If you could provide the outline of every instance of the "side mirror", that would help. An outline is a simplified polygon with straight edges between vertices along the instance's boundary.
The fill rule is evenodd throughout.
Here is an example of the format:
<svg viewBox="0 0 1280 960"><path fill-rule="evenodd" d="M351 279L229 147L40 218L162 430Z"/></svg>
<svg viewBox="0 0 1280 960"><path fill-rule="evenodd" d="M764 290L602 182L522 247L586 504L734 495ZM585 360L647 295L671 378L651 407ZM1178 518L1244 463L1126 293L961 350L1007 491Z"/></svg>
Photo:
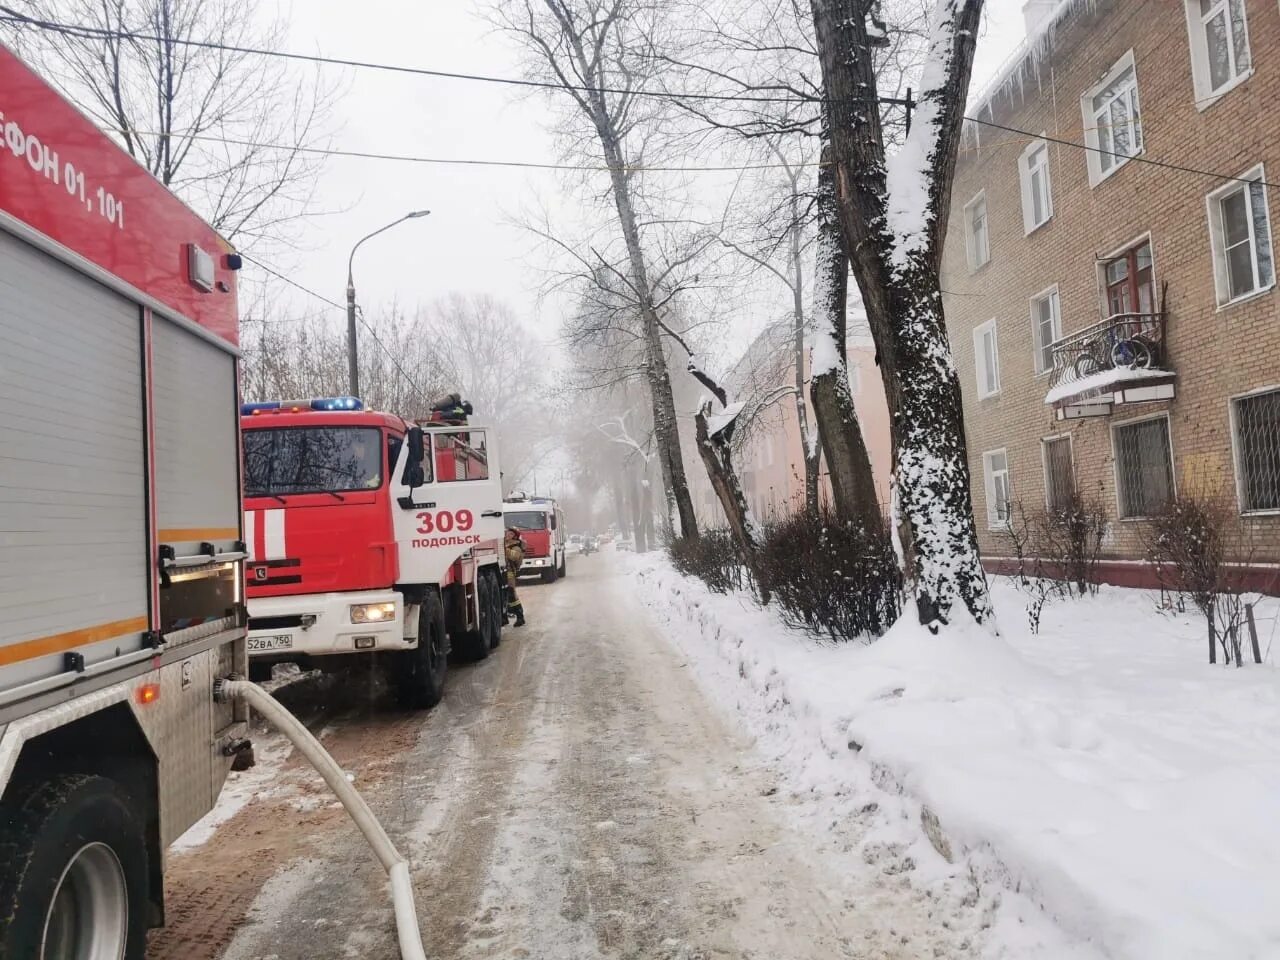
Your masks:
<svg viewBox="0 0 1280 960"><path fill-rule="evenodd" d="M410 491L425 484L425 475L423 465L425 453L425 440L423 430L416 426L409 429L407 436L408 456L403 478L403 482L410 487Z"/></svg>

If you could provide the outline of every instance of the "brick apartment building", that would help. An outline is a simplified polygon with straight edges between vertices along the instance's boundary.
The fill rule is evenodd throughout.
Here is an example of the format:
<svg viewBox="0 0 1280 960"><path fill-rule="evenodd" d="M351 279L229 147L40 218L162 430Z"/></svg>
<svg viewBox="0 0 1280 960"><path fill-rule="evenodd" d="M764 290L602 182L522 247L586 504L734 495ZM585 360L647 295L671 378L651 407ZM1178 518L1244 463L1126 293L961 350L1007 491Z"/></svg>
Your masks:
<svg viewBox="0 0 1280 960"><path fill-rule="evenodd" d="M1143 557L1143 521L1174 493L1194 490L1228 498L1254 562L1280 562L1280 328L1272 241L1280 170L1280 3L1265 0L1034 0L1024 8L1030 39L968 115L984 123L967 123L954 185L942 284L949 332L961 380L980 544L991 566L1010 553L1006 529L1012 509L1061 503L1074 490L1105 505L1109 520L1103 577L1118 583L1151 582ZM1157 166L1144 160L1215 172L1218 177Z"/></svg>

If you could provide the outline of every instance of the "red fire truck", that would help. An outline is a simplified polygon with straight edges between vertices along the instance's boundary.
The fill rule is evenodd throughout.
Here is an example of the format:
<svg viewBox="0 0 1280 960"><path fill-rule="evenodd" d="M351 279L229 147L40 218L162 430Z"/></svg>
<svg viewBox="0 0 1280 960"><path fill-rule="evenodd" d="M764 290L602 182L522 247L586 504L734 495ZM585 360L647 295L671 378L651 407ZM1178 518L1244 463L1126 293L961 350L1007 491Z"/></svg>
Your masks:
<svg viewBox="0 0 1280 960"><path fill-rule="evenodd" d="M165 848L212 807L236 754L246 746L247 713L241 701L217 702L214 682L246 669L237 416L237 257L225 241L6 49L0 46L0 958L142 958L147 927L163 922Z"/></svg>
<svg viewBox="0 0 1280 960"><path fill-rule="evenodd" d="M525 546L525 559L521 568L524 575L540 574L543 581L549 583L567 575L566 540L563 514L557 502L553 498L531 497L518 491L508 497L503 505L506 526L518 529Z"/></svg>
<svg viewBox="0 0 1280 960"><path fill-rule="evenodd" d="M249 624L249 654L258 668L283 660L332 669L370 655L382 658L402 700L411 705L430 708L441 698L449 648L483 659L499 642L503 616L502 498L493 429L458 421L412 423L392 414L365 410L357 398L342 397L248 404L242 406Z"/></svg>

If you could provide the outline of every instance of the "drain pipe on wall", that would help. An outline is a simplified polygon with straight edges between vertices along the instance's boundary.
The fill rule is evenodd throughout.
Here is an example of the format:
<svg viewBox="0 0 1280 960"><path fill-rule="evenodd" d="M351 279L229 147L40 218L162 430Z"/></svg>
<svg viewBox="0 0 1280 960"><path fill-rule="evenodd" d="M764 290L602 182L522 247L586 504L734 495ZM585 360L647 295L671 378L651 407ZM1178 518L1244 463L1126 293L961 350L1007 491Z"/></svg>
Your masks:
<svg viewBox="0 0 1280 960"><path fill-rule="evenodd" d="M221 702L242 699L265 718L300 750L337 796L374 851L389 876L401 956L405 960L426 960L419 928L408 861L397 850L363 798L347 779L343 771L309 730L268 693L252 682L241 680L217 680L214 687L215 698Z"/></svg>

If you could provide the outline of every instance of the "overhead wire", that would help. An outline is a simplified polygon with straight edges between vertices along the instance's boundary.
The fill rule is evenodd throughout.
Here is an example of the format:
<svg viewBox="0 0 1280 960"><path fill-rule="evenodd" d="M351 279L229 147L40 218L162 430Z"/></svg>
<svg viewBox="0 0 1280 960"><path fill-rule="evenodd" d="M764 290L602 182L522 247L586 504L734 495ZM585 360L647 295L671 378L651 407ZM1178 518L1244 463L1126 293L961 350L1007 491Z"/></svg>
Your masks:
<svg viewBox="0 0 1280 960"><path fill-rule="evenodd" d="M801 103L822 103L824 98L791 96L780 97L739 94L717 94L580 85L441 70L227 44L184 38L162 38L157 35L39 19L0 3L0 21L73 36L165 42L192 47L314 63L468 81L588 93L607 93L634 96L722 101ZM533 161L430 157L369 151L279 144L193 133L183 133L190 139L263 149L271 149L316 155L410 163L588 172L611 172L609 165L567 164ZM1025 137L1169 170L1230 182L1257 183L1269 187L1280 186L1269 181L1178 164L1144 155L1124 153L966 115L964 121ZM802 162L792 164L772 163L737 165L690 166L681 165L623 166L626 172L734 172L821 166L822 161ZM878 97L877 104L914 104L909 95L907 99ZM153 132L129 131L143 135L160 135Z"/></svg>
<svg viewBox="0 0 1280 960"><path fill-rule="evenodd" d="M0 4L0 21L13 23L70 36L104 39L123 39L167 44L342 67L541 89L687 100L786 103L820 102L821 98L796 95L778 96L747 94L725 94L641 89L626 87L596 86L442 70L316 54L308 54L176 37L166 37L138 32L40 19ZM904 104L909 100L894 98L878 98L880 102Z"/></svg>

